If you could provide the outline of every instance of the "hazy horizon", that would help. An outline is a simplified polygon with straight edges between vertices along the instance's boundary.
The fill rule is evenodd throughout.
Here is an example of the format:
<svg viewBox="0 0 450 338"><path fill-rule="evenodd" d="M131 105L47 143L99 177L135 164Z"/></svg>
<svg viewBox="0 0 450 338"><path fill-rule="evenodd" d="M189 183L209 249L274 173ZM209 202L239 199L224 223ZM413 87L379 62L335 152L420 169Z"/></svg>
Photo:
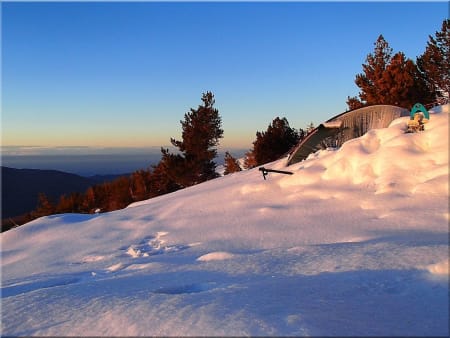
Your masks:
<svg viewBox="0 0 450 338"><path fill-rule="evenodd" d="M128 174L140 169L147 169L158 163L161 157L161 147L125 148L63 147L56 148L38 147L2 147L1 160L1 165L7 167L19 169L34 169L57 170L84 176ZM215 161L217 165L223 164L223 159L225 151L229 151L235 157L241 157L249 149L233 149L219 150ZM175 151L174 147L164 147ZM4 148L10 148L6 153Z"/></svg>

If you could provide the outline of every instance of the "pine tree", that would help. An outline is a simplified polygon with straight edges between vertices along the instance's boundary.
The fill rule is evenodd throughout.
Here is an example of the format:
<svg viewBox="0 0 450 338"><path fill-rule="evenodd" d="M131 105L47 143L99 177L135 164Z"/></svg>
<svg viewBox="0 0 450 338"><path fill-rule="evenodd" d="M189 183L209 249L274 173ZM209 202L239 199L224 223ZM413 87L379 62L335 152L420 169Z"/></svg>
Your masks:
<svg viewBox="0 0 450 338"><path fill-rule="evenodd" d="M253 149L252 149L245 153L244 162L244 168L246 169L250 169L255 167L258 165L257 163Z"/></svg>
<svg viewBox="0 0 450 338"><path fill-rule="evenodd" d="M161 148L162 157L159 163L153 167L153 171L151 177L150 189L152 194L160 195L175 191L183 188L189 186L189 182L186 162L184 157L180 154L171 154L168 149Z"/></svg>
<svg viewBox="0 0 450 338"><path fill-rule="evenodd" d="M130 193L133 201L140 201L149 198L149 192L150 172L147 170L138 170L133 173L130 178Z"/></svg>
<svg viewBox="0 0 450 338"><path fill-rule="evenodd" d="M392 58L390 63L386 68L381 80L379 82L379 88L378 88L383 104L389 104L409 108L418 102L427 103L432 100L430 93L426 90L426 85L415 63L411 60L406 58L402 52L397 52Z"/></svg>
<svg viewBox="0 0 450 338"><path fill-rule="evenodd" d="M153 166L153 170L151 176L149 191L150 197L154 197L176 191L181 188L176 182L170 178L168 174L168 168L167 168L164 160L162 159L157 165Z"/></svg>
<svg viewBox="0 0 450 338"><path fill-rule="evenodd" d="M95 208L104 211L109 211L107 210L108 204L108 200L110 197L110 184L108 183L101 183L103 184L99 184L92 187L94 192L95 200Z"/></svg>
<svg viewBox="0 0 450 338"><path fill-rule="evenodd" d="M215 102L214 95L208 91L202 95L203 105L199 105L197 109L191 109L184 117L184 121L180 121L182 128L182 142L171 138L171 143L180 150L181 155L174 155L163 152L163 160L172 164L174 163L179 167L175 173L173 168L170 168L173 180L182 187L193 185L217 177L216 168L216 164L213 160L217 157L217 148L219 141L223 136L223 131L221 128L221 118L218 111L214 106Z"/></svg>
<svg viewBox="0 0 450 338"><path fill-rule="evenodd" d="M37 206L34 212L32 212L32 218L36 218L53 214L55 213L55 206L52 204L48 198L45 193L39 193L38 195L38 199Z"/></svg>
<svg viewBox="0 0 450 338"><path fill-rule="evenodd" d="M90 213L94 212L97 208L96 204L96 200L95 191L93 187L89 187L84 195L84 196L82 204L83 211Z"/></svg>
<svg viewBox="0 0 450 338"><path fill-rule="evenodd" d="M433 99L441 104L449 103L450 79L450 19L443 20L441 31L436 33L436 37L429 36L429 40L424 54L417 58L417 64L420 71L425 79L428 90L433 94Z"/></svg>
<svg viewBox="0 0 450 338"><path fill-rule="evenodd" d="M406 58L402 51L392 55L393 51L381 34L375 43L374 53L367 56L366 60L366 64L363 64L363 73L357 75L355 81L356 85L360 88L359 99L356 97L348 97L347 104L351 110L369 105L388 104L410 108L414 103L419 102L426 103L430 102L430 95L426 88L426 84L416 64L411 60Z"/></svg>
<svg viewBox="0 0 450 338"><path fill-rule="evenodd" d="M70 197L65 194L60 196L58 203L56 207L56 212L59 213L71 213L73 210L73 204L71 200L70 201Z"/></svg>
<svg viewBox="0 0 450 338"><path fill-rule="evenodd" d="M356 96L352 97L348 96L346 102L349 108L349 110L353 110L358 109L364 107L364 105Z"/></svg>
<svg viewBox="0 0 450 338"><path fill-rule="evenodd" d="M133 202L131 195L130 188L130 180L128 176L123 176L116 179L112 182L109 185L108 203L107 210L110 211L121 209Z"/></svg>
<svg viewBox="0 0 450 338"><path fill-rule="evenodd" d="M227 175L232 173L241 171L242 170L237 160L227 151L225 154L224 162L225 172L224 170L224 175Z"/></svg>
<svg viewBox="0 0 450 338"><path fill-rule="evenodd" d="M289 123L286 118L282 118L276 117L268 127L265 132L256 132L256 139L253 143L253 155L257 165L259 165L273 161L278 159L289 151L292 147L298 143L299 139L299 135L297 131L289 126Z"/></svg>
<svg viewBox="0 0 450 338"><path fill-rule="evenodd" d="M387 66L390 62L392 57L392 49L382 35L380 35L375 43L374 53L367 56L366 63L362 65L364 72L357 75L355 81L356 84L361 90L359 94L359 98L362 106L364 106L383 103L383 99L380 94L379 90L380 84ZM353 100L353 106L357 103Z"/></svg>

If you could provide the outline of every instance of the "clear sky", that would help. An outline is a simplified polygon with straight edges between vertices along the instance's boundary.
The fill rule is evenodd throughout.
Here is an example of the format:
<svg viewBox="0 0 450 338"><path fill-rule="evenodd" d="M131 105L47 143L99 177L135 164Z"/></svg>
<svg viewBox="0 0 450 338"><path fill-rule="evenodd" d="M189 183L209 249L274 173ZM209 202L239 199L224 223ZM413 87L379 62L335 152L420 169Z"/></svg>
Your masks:
<svg viewBox="0 0 450 338"><path fill-rule="evenodd" d="M346 99L359 93L354 81L356 74L361 73L367 54L372 52L377 38L381 33L395 52L401 51L414 60L424 52L429 35L435 35L448 15L448 2L273 2L110 2L2 2L2 146L40 146L141 147L169 145L171 137L181 139L181 124L185 113L200 104L202 93L209 90L214 93L223 124L224 138L221 142L221 148L250 148L257 130L264 131L276 116L286 117L293 128L305 128L310 121L316 124L346 110Z"/></svg>

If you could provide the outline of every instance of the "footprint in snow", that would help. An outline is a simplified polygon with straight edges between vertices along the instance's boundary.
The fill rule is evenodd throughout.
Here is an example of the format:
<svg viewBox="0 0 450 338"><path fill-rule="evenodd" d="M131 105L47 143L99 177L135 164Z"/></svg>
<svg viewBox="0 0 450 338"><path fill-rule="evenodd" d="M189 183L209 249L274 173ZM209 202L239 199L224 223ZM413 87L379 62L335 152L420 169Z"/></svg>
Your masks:
<svg viewBox="0 0 450 338"><path fill-rule="evenodd" d="M169 233L167 232L157 232L156 235L147 236L142 239L138 244L133 244L129 246L122 247L121 250L125 250L125 253L133 258L137 258L146 257L168 253L176 252L187 249L191 246L187 245L178 244L174 245L169 245L163 237Z"/></svg>
<svg viewBox="0 0 450 338"><path fill-rule="evenodd" d="M128 256L134 259L148 257L168 253L176 252L187 249L200 243L194 243L187 245L177 244L173 245L169 245L163 237L169 234L162 231L155 234L146 236L135 244L127 245L121 247L118 249L125 252L123 256ZM124 262L117 262L106 267L106 268L91 272L91 276L96 278L105 274L115 273L124 270L140 270L148 268L150 265L144 262L131 264ZM71 264L81 264L94 263L106 260L107 258L111 258L115 255L109 256L97 255L93 254L84 257L78 262Z"/></svg>

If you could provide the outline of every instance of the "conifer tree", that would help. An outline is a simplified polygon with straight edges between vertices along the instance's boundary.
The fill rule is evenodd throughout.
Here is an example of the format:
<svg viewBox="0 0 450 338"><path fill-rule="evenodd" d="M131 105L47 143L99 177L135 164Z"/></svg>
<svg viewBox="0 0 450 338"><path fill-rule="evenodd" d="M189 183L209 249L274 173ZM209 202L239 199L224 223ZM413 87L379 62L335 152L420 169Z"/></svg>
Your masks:
<svg viewBox="0 0 450 338"><path fill-rule="evenodd" d="M377 104L381 104L383 100L379 92L380 82L382 79L387 66L390 62L392 57L392 49L382 35L380 35L375 43L374 53L367 54L366 63L362 65L363 69L363 73L356 75L355 83L361 90L359 94L359 98L362 106ZM356 98L354 98L351 109L356 105Z"/></svg>
<svg viewBox="0 0 450 338"><path fill-rule="evenodd" d="M84 211L90 213L96 210L97 208L96 204L96 200L95 191L93 187L89 187L84 195L83 201L82 203L82 207Z"/></svg>
<svg viewBox="0 0 450 338"><path fill-rule="evenodd" d="M365 105L357 98L359 97L354 96L352 97L348 96L347 99L346 103L347 103L349 110L353 110L358 109L363 107Z"/></svg>
<svg viewBox="0 0 450 338"><path fill-rule="evenodd" d="M430 35L424 54L417 58L417 64L420 71L424 77L428 90L433 94L433 99L441 104L449 103L450 81L450 19L443 20L441 31L436 32L435 38Z"/></svg>
<svg viewBox="0 0 450 338"><path fill-rule="evenodd" d="M224 162L225 172L224 170L224 175L227 175L232 173L241 171L242 170L237 160L227 151L225 154Z"/></svg>
<svg viewBox="0 0 450 338"><path fill-rule="evenodd" d="M387 66L379 85L379 91L383 100L382 104L389 104L409 108L418 102L427 103L431 101L431 94L427 91L425 82L416 65L411 59L407 59L402 52L398 52L393 56L389 65Z"/></svg>
<svg viewBox="0 0 450 338"><path fill-rule="evenodd" d="M130 180L127 176L123 176L116 179L112 182L109 185L108 203L107 210L110 211L121 209L133 202L131 195L130 188Z"/></svg>
<svg viewBox="0 0 450 338"><path fill-rule="evenodd" d="M149 198L149 188L148 188L150 180L150 172L147 170L138 170L133 172L130 178L130 188L131 198L135 201L140 201Z"/></svg>
<svg viewBox="0 0 450 338"><path fill-rule="evenodd" d="M49 215L55 213L55 206L52 204L48 198L45 193L39 193L37 206L35 210L32 214L33 218L36 218Z"/></svg>
<svg viewBox="0 0 450 338"><path fill-rule="evenodd" d="M359 99L355 97L348 97L347 104L351 110L365 106L381 104L390 104L410 108L414 103L419 102L426 103L430 102L430 95L426 88L426 84L416 64L411 60L406 58L401 51L392 56L392 49L381 34L375 43L374 53L367 56L366 61L367 63L363 65L363 73L357 75L355 81L356 85L360 88Z"/></svg>
<svg viewBox="0 0 450 338"><path fill-rule="evenodd" d="M153 166L153 171L151 175L150 189L152 197L172 192L188 186L186 168L186 163L185 159L182 155L169 153L169 149L161 148L162 157L159 163L155 166Z"/></svg>
<svg viewBox="0 0 450 338"><path fill-rule="evenodd" d="M256 160L255 155L253 149L252 149L245 153L244 162L244 168L246 169L250 169L256 167L258 164Z"/></svg>
<svg viewBox="0 0 450 338"><path fill-rule="evenodd" d="M214 106L215 102L214 95L209 91L203 94L202 99L203 104L185 114L184 121L180 121L182 128L182 142L171 138L171 143L180 150L181 156L169 154L168 152L163 152L163 160L176 164L178 172L173 172L173 168L169 168L172 172L172 178L176 183L182 187L193 185L217 177L216 168L216 164L214 160L217 156L217 148L219 141L223 136L223 131L221 128L221 118L218 110Z"/></svg>
<svg viewBox="0 0 450 338"><path fill-rule="evenodd" d="M110 190L111 192L110 185L113 183L101 183L103 184L98 184L92 187L93 189L95 200L95 208L97 208L103 211L108 211L107 209L108 205L108 201L111 195Z"/></svg>
<svg viewBox="0 0 450 338"><path fill-rule="evenodd" d="M276 117L268 127L265 132L256 132L256 139L253 143L253 155L257 165L259 165L279 159L282 155L287 153L292 147L298 143L299 139L299 135L297 131L289 126L289 123L286 118L282 118Z"/></svg>

